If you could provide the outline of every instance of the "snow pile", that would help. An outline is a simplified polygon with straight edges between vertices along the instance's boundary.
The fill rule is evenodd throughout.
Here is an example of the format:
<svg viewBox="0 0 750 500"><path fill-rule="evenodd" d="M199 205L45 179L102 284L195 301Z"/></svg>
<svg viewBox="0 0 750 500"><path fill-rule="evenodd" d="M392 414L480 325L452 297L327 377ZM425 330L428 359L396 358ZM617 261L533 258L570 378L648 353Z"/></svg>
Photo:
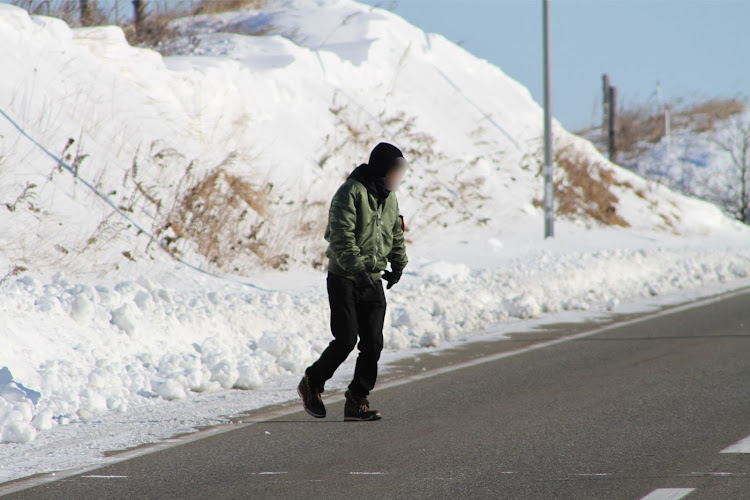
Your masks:
<svg viewBox="0 0 750 500"><path fill-rule="evenodd" d="M527 319L558 311L611 310L634 298L698 290L747 277L750 272L750 232L707 203L686 198L607 162L592 145L555 125L556 141L587 167L582 177L558 169L558 180L578 205L578 214L558 224L556 240L543 242L539 166L542 113L526 89L499 70L437 35L425 33L387 12L346 0L269 1L267 9L181 19L174 24L185 35L170 42L171 57L128 46L118 27L71 29L62 22L0 4L0 46L14 48L0 52L0 105L23 129L73 166L78 177L67 173L5 120L0 118L0 269L11 270L0 278L0 322L3 326L0 368L0 433L3 442L29 442L42 430L53 434L60 424L91 422L172 401L176 404L235 388L259 395L261 388L300 373L329 343L329 312L325 288L322 228L331 194L378 140L391 140L403 148L412 166L398 195L406 221L410 265L402 281L389 293L385 338L389 351L440 346L445 341L471 337L496 322ZM622 227L602 227L601 213L624 220ZM592 186L607 195L606 204L586 194ZM267 293L237 283L243 279L273 290ZM191 266L223 275L224 279L199 274Z"/></svg>
<svg viewBox="0 0 750 500"><path fill-rule="evenodd" d="M39 393L28 390L0 371L0 432L5 443L31 441L37 432L57 425L94 419L109 411L124 412L159 398L170 400L189 398L191 393L213 392L225 389L257 389L277 377L301 373L325 348L329 340L327 299L322 285L298 291L262 293L234 285L169 288L142 277L137 280L93 285L72 281L59 274L47 282L26 276L1 285L0 320L6 327L1 363L9 363L16 377ZM750 276L750 250L705 252L655 248L648 250L605 250L563 253L543 248L525 257L509 259L501 267L471 269L463 263L441 261L417 262L389 296L384 345L391 350L439 346L443 341L471 337L490 325L510 319L525 319L565 310L612 309L622 300L668 294Z"/></svg>
<svg viewBox="0 0 750 500"><path fill-rule="evenodd" d="M13 380L13 376L7 367L1 367L0 372L0 441L5 442L14 442L21 443L31 441L36 435L37 430L43 430L49 428L44 421L47 414L39 414L34 418L34 408L40 396L38 392L29 389Z"/></svg>

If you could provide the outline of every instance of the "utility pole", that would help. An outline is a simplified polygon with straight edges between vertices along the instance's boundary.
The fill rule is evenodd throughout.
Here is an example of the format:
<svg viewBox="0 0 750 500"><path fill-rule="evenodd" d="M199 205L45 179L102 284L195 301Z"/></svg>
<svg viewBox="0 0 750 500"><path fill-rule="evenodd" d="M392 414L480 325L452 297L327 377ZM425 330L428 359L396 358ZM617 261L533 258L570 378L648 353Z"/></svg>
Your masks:
<svg viewBox="0 0 750 500"><path fill-rule="evenodd" d="M549 5L549 0L543 0L543 69L544 91L544 202L545 224L545 238L554 237L554 192L552 158L552 148L551 127L552 123L551 108L550 75Z"/></svg>

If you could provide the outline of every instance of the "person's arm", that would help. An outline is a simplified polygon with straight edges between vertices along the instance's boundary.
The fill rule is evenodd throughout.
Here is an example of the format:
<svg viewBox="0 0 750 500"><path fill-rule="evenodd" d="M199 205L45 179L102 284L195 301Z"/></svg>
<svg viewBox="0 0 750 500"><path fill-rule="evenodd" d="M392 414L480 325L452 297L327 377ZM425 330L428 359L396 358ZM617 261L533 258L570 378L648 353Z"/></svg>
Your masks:
<svg viewBox="0 0 750 500"><path fill-rule="evenodd" d="M391 264L391 267L394 272L401 273L408 263L408 260L405 247L404 234L402 226L402 221L401 217L397 217L393 229L393 243L391 252L389 256L389 260ZM398 211L398 205L397 207L397 213Z"/></svg>
<svg viewBox="0 0 750 500"><path fill-rule="evenodd" d="M356 221L356 214L355 193L350 189L339 189L333 197L329 213L329 226L330 230L329 243L339 265L346 273L355 274L365 270L364 260L356 243L355 231Z"/></svg>

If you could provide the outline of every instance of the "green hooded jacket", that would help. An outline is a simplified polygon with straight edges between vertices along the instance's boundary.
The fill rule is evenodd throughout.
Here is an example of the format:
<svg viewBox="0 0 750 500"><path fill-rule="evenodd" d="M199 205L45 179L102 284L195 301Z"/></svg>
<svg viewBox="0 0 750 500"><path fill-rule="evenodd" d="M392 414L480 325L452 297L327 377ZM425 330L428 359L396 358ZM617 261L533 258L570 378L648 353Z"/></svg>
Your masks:
<svg viewBox="0 0 750 500"><path fill-rule="evenodd" d="M350 176L340 187L334 195L330 205L328 222L324 237L329 243L326 254L329 259L328 269L331 273L353 278L356 273L365 269L378 280L390 261L392 271L402 271L408 263L397 199L395 192L389 192L382 205L378 203L378 199L356 176Z"/></svg>

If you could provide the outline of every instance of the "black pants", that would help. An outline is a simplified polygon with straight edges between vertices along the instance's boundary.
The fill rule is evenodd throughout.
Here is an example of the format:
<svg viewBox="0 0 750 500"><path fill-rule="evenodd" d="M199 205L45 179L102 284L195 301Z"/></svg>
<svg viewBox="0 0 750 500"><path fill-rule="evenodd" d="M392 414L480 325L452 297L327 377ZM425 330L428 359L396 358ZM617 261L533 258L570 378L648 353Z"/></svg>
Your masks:
<svg viewBox="0 0 750 500"><path fill-rule="evenodd" d="M327 347L316 362L306 369L312 390L323 392L325 382L332 377L335 371L346 359L357 343L359 336L359 353L356 363L353 380L349 385L350 392L357 398L365 398L373 388L377 377L377 365L383 346L383 326L386 308L386 301L381 279L376 280L375 290L370 287L363 290L357 289L353 280L328 272L327 287L331 312L331 330L334 338Z"/></svg>

